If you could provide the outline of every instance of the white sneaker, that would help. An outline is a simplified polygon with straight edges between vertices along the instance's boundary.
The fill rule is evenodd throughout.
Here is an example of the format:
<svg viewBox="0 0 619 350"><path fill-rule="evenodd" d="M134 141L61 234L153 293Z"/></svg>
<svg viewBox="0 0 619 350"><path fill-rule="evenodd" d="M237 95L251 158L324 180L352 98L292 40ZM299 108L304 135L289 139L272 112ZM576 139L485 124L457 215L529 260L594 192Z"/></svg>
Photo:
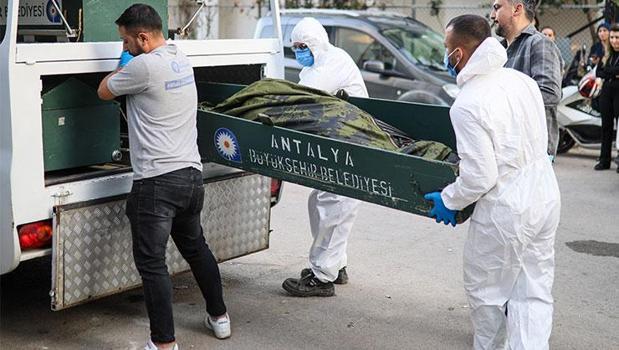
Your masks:
<svg viewBox="0 0 619 350"><path fill-rule="evenodd" d="M144 349L145 350L158 350L159 348L149 339ZM179 350L178 344L175 344L172 350Z"/></svg>
<svg viewBox="0 0 619 350"><path fill-rule="evenodd" d="M216 338L221 339L225 339L231 337L230 319L228 314L226 313L225 317L222 317L216 320L212 319L207 313L205 320L205 326L209 329L213 331Z"/></svg>

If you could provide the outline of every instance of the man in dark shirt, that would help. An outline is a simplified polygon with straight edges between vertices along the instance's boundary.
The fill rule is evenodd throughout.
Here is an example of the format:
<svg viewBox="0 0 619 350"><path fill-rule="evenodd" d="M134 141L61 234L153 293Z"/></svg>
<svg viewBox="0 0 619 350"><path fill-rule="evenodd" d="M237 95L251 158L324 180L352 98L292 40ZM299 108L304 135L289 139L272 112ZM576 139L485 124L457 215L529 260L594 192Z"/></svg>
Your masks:
<svg viewBox="0 0 619 350"><path fill-rule="evenodd" d="M559 50L555 44L535 29L533 22L535 15L535 0L494 0L491 16L492 21L494 22L496 34L504 38L503 44L507 50L508 60L504 67L515 69L531 77L536 81L541 91L545 107L546 119L548 131L548 154L555 157L558 141L557 106L561 98L561 60Z"/></svg>

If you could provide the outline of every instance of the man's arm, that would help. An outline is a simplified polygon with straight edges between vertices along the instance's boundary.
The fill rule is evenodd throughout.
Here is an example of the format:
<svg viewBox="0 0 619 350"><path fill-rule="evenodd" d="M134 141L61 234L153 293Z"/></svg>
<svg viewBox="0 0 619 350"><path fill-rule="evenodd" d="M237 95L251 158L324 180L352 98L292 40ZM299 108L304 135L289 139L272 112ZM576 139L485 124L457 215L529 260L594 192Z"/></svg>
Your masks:
<svg viewBox="0 0 619 350"><path fill-rule="evenodd" d="M456 135L458 154L461 159L459 165L459 175L454 183L449 185L442 191L441 196L446 207L452 210L461 210L475 202L495 186L498 178L498 170L495 157L493 143L487 130L483 127L479 117L474 115L468 110L461 108L452 108L451 114L452 124Z"/></svg>
<svg viewBox="0 0 619 350"><path fill-rule="evenodd" d="M106 76L100 83L97 91L99 98L106 101L115 99L117 96L114 95L109 89L107 83L108 85L108 80L115 74L120 70L118 69L117 69Z"/></svg>
<svg viewBox="0 0 619 350"><path fill-rule="evenodd" d="M531 76L537 83L541 92L545 106L555 106L560 102L561 96L561 62L559 50L556 45L546 38L535 38L531 48Z"/></svg>
<svg viewBox="0 0 619 350"><path fill-rule="evenodd" d="M115 71L107 75L100 84L98 88L98 95L100 99L105 100L113 100L116 96L110 91L107 83L109 79L121 69L127 65L134 57L134 56L129 53L125 44L123 44L123 51L121 55L118 67Z"/></svg>
<svg viewBox="0 0 619 350"><path fill-rule="evenodd" d="M116 97L126 95L133 95L144 91L150 85L150 73L148 69L147 64L144 59L139 57L132 60L125 66L116 70L105 77L101 82L97 91L100 98L104 100L110 100Z"/></svg>

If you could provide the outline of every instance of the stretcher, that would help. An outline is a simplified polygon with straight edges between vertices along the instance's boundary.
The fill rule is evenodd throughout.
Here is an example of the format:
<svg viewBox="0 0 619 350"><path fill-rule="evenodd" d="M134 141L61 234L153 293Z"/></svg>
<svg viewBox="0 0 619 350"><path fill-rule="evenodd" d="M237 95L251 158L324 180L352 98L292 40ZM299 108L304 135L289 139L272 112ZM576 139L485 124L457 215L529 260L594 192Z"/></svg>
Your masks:
<svg viewBox="0 0 619 350"><path fill-rule="evenodd" d="M198 142L201 155L205 160L309 187L342 195L368 202L427 217L432 205L423 198L424 194L440 190L456 180L458 169L457 164L421 158L416 156L373 148L271 125L267 114L259 122L246 120L210 111L198 111ZM379 119L399 129L414 139L438 141L457 151L455 137L449 117L448 107L366 98L350 97L348 101ZM242 89L243 85L212 83L198 83L199 100L217 104ZM458 213L457 219L459 223L463 222L472 214L473 205Z"/></svg>

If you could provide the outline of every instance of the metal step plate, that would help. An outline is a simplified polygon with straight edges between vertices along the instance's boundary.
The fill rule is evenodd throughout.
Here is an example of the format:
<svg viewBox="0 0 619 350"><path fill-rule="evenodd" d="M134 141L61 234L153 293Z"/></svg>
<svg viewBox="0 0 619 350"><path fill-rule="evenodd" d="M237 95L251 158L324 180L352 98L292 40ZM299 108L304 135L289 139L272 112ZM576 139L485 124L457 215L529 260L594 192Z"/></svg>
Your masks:
<svg viewBox="0 0 619 350"><path fill-rule="evenodd" d="M142 283L133 261L131 235L129 221L125 214L125 198L116 197L98 201L54 207L54 229L52 281L52 310L58 310L135 287ZM233 177L205 183L205 201L201 219L207 242L219 262L268 248L270 209L270 178L258 175L238 174ZM168 271L172 274L188 270L188 266L170 238L168 245L167 256Z"/></svg>

